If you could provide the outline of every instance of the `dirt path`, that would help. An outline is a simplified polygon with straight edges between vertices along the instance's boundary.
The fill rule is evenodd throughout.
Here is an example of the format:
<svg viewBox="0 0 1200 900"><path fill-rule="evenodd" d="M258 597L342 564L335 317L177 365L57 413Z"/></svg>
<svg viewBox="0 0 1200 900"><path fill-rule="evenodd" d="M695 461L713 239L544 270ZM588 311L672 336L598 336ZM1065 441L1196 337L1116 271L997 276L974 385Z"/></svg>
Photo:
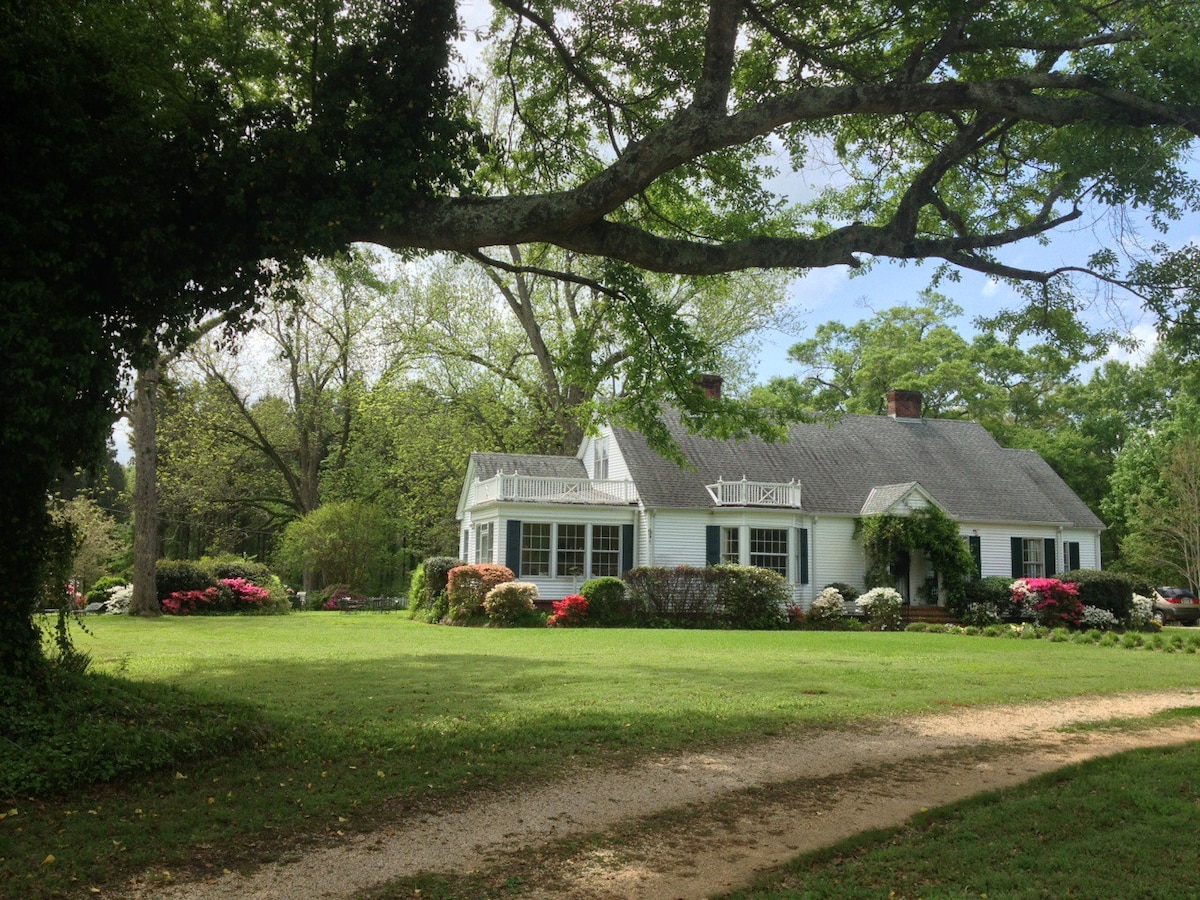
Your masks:
<svg viewBox="0 0 1200 900"><path fill-rule="evenodd" d="M899 824L919 810L1013 784L1076 761L1135 748L1200 740L1200 721L1163 729L1066 733L1057 730L1076 722L1148 716L1165 709L1200 705L1200 690L1076 699L1025 706L959 710L943 714L902 718L861 728L765 740L727 751L660 757L631 768L580 773L566 782L492 797L460 810L397 821L385 831L348 837L337 847L303 851L294 861L266 865L249 877L231 874L201 882L167 885L151 879L134 888L130 896L198 900L233 898L348 898L391 880L424 872L462 873L490 868L519 871L528 896L657 900L704 897L742 885L760 871L863 830ZM528 848L545 848L535 868L528 861ZM575 839L569 850L554 847L563 838Z"/></svg>

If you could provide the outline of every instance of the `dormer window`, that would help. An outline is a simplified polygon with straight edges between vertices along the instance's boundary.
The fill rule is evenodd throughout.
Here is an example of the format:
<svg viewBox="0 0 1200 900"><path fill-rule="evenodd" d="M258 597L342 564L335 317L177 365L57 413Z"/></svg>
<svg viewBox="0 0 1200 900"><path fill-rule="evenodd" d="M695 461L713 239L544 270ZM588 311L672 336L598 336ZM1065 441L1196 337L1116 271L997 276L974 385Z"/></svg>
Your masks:
<svg viewBox="0 0 1200 900"><path fill-rule="evenodd" d="M595 440L593 451L593 480L609 480L609 461L607 440L603 438Z"/></svg>

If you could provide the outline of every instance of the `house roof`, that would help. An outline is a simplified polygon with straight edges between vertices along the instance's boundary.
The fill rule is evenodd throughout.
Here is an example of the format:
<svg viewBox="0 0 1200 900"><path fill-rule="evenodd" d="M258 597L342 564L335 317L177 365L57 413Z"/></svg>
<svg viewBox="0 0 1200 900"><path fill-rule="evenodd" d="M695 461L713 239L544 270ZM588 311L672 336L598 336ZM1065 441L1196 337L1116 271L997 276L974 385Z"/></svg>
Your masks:
<svg viewBox="0 0 1200 900"><path fill-rule="evenodd" d="M470 456L470 462L475 477L486 480L498 474L572 478L588 478L583 462L575 457L494 453L486 452L473 452Z"/></svg>
<svg viewBox="0 0 1200 900"><path fill-rule="evenodd" d="M1036 452L1002 448L980 424L967 421L848 415L832 422L791 426L787 440L772 444L755 437L740 441L705 438L690 434L675 415L669 415L664 421L692 468L683 469L654 452L640 433L617 427L613 432L646 508L711 508L716 504L704 486L720 479L784 482L794 479L801 483L803 510L812 513L861 515L873 490L886 489L871 502L872 509L896 489L917 482L950 516L961 521L1055 524L1092 528L1105 526Z"/></svg>

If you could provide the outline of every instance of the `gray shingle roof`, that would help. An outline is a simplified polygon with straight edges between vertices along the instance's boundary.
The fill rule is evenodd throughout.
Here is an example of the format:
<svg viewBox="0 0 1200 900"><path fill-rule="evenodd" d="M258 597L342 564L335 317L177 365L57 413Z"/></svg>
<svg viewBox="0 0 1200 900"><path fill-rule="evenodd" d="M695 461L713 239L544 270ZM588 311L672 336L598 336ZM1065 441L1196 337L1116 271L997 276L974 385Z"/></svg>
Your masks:
<svg viewBox="0 0 1200 900"><path fill-rule="evenodd" d="M587 474L583 462L576 458L563 456L510 454L483 452L473 452L470 457L476 477L486 480L502 473L535 476L575 478L586 478Z"/></svg>
<svg viewBox="0 0 1200 900"><path fill-rule="evenodd" d="M742 441L708 439L689 434L674 415L665 422L693 469L683 470L651 449L641 434L618 427L613 432L647 508L708 508L715 505L704 486L722 479L777 482L800 481L804 510L814 513L859 515L872 489L917 481L955 519L983 522L1052 523L1097 529L1104 525L1036 452L1003 449L982 426L974 422L933 419L895 419L885 416L849 415L831 423L793 425L787 441L772 444L755 437Z"/></svg>

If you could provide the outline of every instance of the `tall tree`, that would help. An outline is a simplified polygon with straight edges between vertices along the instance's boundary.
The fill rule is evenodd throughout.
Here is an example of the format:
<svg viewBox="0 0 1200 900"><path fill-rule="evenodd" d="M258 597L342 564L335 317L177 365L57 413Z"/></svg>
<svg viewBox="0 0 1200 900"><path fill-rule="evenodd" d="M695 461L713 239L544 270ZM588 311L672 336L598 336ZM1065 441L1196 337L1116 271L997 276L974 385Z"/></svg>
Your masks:
<svg viewBox="0 0 1200 900"><path fill-rule="evenodd" d="M677 376L658 356L634 353L614 323L620 299L596 278L596 263L541 244L533 248L508 247L503 254L474 254L474 262L446 258L403 292L413 311L404 326L427 357L453 357L481 368L512 385L539 413L554 424L560 439L545 451L574 453L598 409L623 394L625 381L634 381L653 393L673 393L671 378ZM776 273L741 273L704 279L654 275L646 279L646 288L703 343L703 355L691 360L693 367L721 373L732 383L748 372L751 336L765 328L791 329L793 314L787 307L783 281Z"/></svg>
<svg viewBox="0 0 1200 900"><path fill-rule="evenodd" d="M116 387L115 362L163 320L190 322L273 279L277 266L360 239L393 247L458 250L542 242L606 260L600 281L615 293L614 324L633 353L660 354L690 422L705 428L708 413L736 411L688 389L690 368L702 348L634 269L697 275L752 269L859 265L873 257L936 260L1031 287L1013 326L1059 329L1074 322L1077 299L1066 282L1080 267L1135 288L1184 328L1197 292L1165 289L1192 274L1187 254L1168 247L1143 268L1124 269L1108 250L1075 267L1033 271L1001 258L1004 246L1045 237L1082 216L1084 205L1139 206L1157 225L1196 203L1196 184L1179 165L1200 129L1194 93L1200 70L1193 33L1197 2L1035 0L898 5L859 0L833 5L637 0L498 0L505 72L522 127L517 145L490 141L484 179L466 190L457 177L482 146L453 110L445 65L453 8L446 0L222 4L219 16L205 4L27 2L6 8L0 74L17 109L0 142L4 195L26 215L2 221L5 356L26 358L4 373L4 451L12 484L5 583L28 581L44 538L44 489L66 446L94 446ZM31 592L13 591L0 600L0 670L14 673L38 667ZM843 172L817 199L788 207L769 178L781 145L795 166L828 151ZM661 441L654 413L670 397L641 392L636 378L619 412ZM505 196L479 196L489 185L523 185Z"/></svg>
<svg viewBox="0 0 1200 900"><path fill-rule="evenodd" d="M12 0L0 8L0 73L9 112L0 139L0 190L6 202L0 225L0 347L8 361L0 374L0 448L6 461L0 515L5 524L0 573L8 587L0 599L0 673L31 676L41 669L40 642L32 618L49 529L45 495L57 471L100 456L119 392L119 368L142 353L144 334L170 334L214 310L242 302L310 255L341 247L367 207L409 208L408 199L435 186L448 190L471 157L469 131L452 108L446 62L454 18L449 0L366 0L356 4L230 2Z"/></svg>

